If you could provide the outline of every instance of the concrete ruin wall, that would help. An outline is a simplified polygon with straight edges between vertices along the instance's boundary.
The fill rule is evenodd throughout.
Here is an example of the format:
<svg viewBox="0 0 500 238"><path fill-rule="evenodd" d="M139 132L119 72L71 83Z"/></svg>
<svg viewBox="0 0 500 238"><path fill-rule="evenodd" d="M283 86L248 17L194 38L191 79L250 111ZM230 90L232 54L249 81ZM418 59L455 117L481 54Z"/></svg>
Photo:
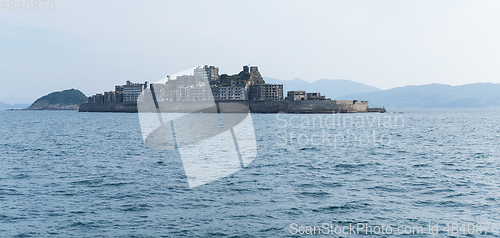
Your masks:
<svg viewBox="0 0 500 238"><path fill-rule="evenodd" d="M239 103L249 107L251 112L256 113L340 113L345 113L368 112L368 101L346 100L312 100L290 101L260 100L249 100L247 101L218 101L222 103ZM132 103L85 103L80 106L80 112L137 112L138 110L137 105ZM199 102L185 102L165 103L159 102L160 112L191 112L214 106L214 102L207 102L203 104ZM154 104L151 104L147 107L141 106L141 111L157 112Z"/></svg>

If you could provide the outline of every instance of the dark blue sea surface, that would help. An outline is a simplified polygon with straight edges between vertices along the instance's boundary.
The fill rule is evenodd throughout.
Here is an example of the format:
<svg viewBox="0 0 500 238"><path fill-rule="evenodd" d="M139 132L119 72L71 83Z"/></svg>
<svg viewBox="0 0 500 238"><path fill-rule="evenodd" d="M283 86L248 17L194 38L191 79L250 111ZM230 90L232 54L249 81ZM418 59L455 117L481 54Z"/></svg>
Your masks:
<svg viewBox="0 0 500 238"><path fill-rule="evenodd" d="M137 114L105 113L82 113L71 111L0 111L0 237L300 237L297 228L303 233L310 226L328 225L341 227L360 224L391 227L392 233L377 236L398 236L397 227L423 226L425 233L409 235L414 237L428 236L429 222L440 225L437 237L447 237L446 224L464 224L493 223L500 229L500 109L447 109L443 110L405 110L405 114L344 114L324 115L252 114L257 141L258 155L249 166L225 178L194 188L189 188L180 157L175 151L160 151L148 149L144 144ZM457 232L456 236L496 236L490 226L487 232L468 234ZM340 234L347 237L376 235L363 230L361 234ZM321 234L334 237L338 234Z"/></svg>

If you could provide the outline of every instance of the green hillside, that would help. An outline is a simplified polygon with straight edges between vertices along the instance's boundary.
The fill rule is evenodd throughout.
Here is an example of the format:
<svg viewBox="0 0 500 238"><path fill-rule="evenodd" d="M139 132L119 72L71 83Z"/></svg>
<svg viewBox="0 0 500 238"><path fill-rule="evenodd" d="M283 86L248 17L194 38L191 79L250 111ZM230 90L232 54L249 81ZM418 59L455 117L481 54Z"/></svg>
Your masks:
<svg viewBox="0 0 500 238"><path fill-rule="evenodd" d="M67 90L51 93L36 100L27 110L78 110L79 104L87 102L87 98L81 91L74 89Z"/></svg>

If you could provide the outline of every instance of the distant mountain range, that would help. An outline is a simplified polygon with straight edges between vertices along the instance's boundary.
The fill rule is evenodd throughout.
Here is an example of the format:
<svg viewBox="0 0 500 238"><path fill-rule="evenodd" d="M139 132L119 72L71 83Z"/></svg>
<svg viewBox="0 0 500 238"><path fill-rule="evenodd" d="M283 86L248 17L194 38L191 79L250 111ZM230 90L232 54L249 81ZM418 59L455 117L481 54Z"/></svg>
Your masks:
<svg viewBox="0 0 500 238"><path fill-rule="evenodd" d="M0 111L2 111L12 109L25 109L31 104L13 104L0 102Z"/></svg>
<svg viewBox="0 0 500 238"><path fill-rule="evenodd" d="M349 99L368 100L371 107L412 108L473 108L500 107L500 84L484 83L477 83L458 86L454 86L441 84L432 84L416 86L409 86L394 88L382 91L352 94L340 97L339 99Z"/></svg>
<svg viewBox="0 0 500 238"><path fill-rule="evenodd" d="M432 84L416 86L407 86L383 90L368 85L347 80L336 80L324 79L315 81L311 83L300 79L296 79L289 81L285 81L267 77L264 77L266 83L275 83L284 85L284 97L287 91L296 90L304 90L308 92L318 92L332 99L344 99L348 100L352 99L369 101L370 107L414 108L473 108L500 107L500 84L484 83L479 83L456 86L441 84Z"/></svg>
<svg viewBox="0 0 500 238"><path fill-rule="evenodd" d="M275 83L284 85L284 97L287 91L298 90L304 90L308 92L319 92L327 97L332 99L361 100L369 101L370 107L403 108L475 108L500 107L500 84L484 83L479 83L455 86L440 84L432 84L416 86L407 86L383 90L367 85L347 80L337 80L323 79L310 83L300 79L296 79L289 81L285 81L267 77L264 77L266 83ZM59 92L54 92L39 99L30 106L27 104L9 104L0 102L0 110L15 109L48 110L78 110L79 104L87 101L86 96L78 90L72 89Z"/></svg>
<svg viewBox="0 0 500 238"><path fill-rule="evenodd" d="M12 96L8 96L6 97L0 97L0 102L2 102L6 104L29 104L33 103L34 99L20 98Z"/></svg>
<svg viewBox="0 0 500 238"><path fill-rule="evenodd" d="M315 81L311 83L300 79L296 79L289 81L285 81L268 77L264 77L265 83L284 84L284 98L286 96L287 91L294 91L294 90L310 92L319 92L324 95L328 98L336 99L349 94L363 93L370 92L381 91L381 89L375 87L360 83L348 80L338 79L333 80L331 79L323 79Z"/></svg>

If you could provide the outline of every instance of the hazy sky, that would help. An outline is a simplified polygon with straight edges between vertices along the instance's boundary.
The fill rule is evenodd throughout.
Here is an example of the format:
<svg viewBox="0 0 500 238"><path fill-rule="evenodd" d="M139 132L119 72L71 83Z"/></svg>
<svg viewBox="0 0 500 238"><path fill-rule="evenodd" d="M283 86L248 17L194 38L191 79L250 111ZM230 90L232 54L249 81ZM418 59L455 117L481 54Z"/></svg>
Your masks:
<svg viewBox="0 0 500 238"><path fill-rule="evenodd" d="M196 66L208 64L218 66L222 73L238 73L245 64L258 65L262 75L283 80L300 78L311 82L322 78L337 79L348 79L385 89L412 84L442 83L456 85L478 82L500 83L500 1L421 0L407 1L396 0L360 1L353 0L263 1L147 1L69 1L55 0L55 10L35 11L0 9L0 98L11 96L34 99L54 91L72 88L80 89L87 95L113 90L115 85L122 84L127 80L153 82L171 74Z"/></svg>

